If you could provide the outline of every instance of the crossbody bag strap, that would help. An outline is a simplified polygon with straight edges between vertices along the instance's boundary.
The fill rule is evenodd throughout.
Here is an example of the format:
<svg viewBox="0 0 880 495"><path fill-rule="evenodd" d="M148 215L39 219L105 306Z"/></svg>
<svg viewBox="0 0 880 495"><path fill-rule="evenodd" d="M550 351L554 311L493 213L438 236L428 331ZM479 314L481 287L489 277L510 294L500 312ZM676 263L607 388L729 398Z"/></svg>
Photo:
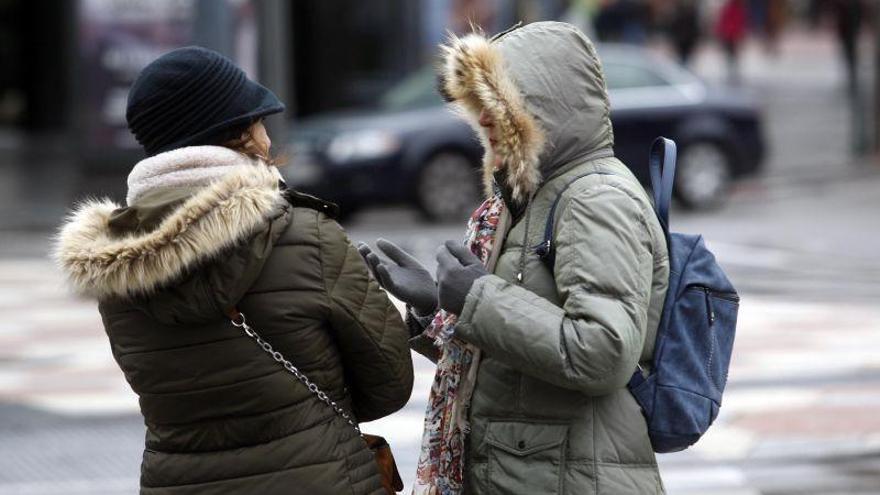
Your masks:
<svg viewBox="0 0 880 495"><path fill-rule="evenodd" d="M269 355L280 365L307 387L310 392L322 402L328 406L339 416L344 419L363 439L364 435L361 431L360 428L351 415L344 410L339 404L335 402L290 361L285 358L281 352L274 350L271 344L263 339L248 323L244 314L233 308L228 315L234 326L241 329L246 335L252 339Z"/></svg>

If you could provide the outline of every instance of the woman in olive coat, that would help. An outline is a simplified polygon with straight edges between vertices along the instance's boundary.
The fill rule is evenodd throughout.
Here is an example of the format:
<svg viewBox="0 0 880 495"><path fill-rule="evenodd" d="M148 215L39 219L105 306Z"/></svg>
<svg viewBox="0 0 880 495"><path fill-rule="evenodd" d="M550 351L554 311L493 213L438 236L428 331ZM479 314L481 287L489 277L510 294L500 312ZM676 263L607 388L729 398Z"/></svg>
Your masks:
<svg viewBox="0 0 880 495"><path fill-rule="evenodd" d="M149 155L130 172L126 206L107 200L90 200L77 207L59 233L54 256L77 292L96 297L114 356L139 399L146 426L146 446L142 462L141 493L151 495L218 494L384 494L372 454L354 428L280 366L228 317L239 310L255 330L359 422L385 417L405 405L410 395L413 377L406 330L398 312L375 282L334 217L336 206L286 189L268 156L270 142L260 119L284 108L271 92L250 80L225 57L205 49L190 47L167 53L144 70L130 91L127 115L130 129Z"/></svg>
<svg viewBox="0 0 880 495"><path fill-rule="evenodd" d="M391 260L383 259L366 246L360 249L385 287L411 306L415 348L438 363L430 397L414 494L495 495L569 494L661 495L664 489L642 411L626 385L637 369L648 369L669 280L669 266L666 239L649 197L629 168L614 156L610 106L601 63L592 42L574 26L556 22L537 22L488 38L478 33L452 38L443 51L440 89L476 130L485 148L483 168L487 199L469 220L465 245L452 241L439 248L437 278L387 241L378 244ZM548 221L555 207L549 246L545 243Z"/></svg>

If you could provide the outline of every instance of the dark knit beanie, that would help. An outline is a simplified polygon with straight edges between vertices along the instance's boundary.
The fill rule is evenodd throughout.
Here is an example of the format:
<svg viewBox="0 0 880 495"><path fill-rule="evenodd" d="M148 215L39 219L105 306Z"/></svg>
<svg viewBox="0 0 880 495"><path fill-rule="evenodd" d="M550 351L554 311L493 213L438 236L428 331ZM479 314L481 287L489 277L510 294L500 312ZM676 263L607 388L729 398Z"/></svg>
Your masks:
<svg viewBox="0 0 880 495"><path fill-rule="evenodd" d="M174 50L161 56L143 69L129 92L126 115L129 128L149 156L186 146L220 144L238 136L254 122L265 116L284 111L284 106L270 90L248 79L245 73L230 60L217 52L200 47L191 46Z"/></svg>

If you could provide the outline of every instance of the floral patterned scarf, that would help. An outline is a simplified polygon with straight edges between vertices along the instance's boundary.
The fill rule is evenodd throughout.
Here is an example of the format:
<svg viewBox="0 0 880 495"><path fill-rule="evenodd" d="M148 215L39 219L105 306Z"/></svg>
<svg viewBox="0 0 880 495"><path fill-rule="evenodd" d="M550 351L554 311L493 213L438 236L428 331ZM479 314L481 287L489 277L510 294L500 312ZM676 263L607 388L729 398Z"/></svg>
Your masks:
<svg viewBox="0 0 880 495"><path fill-rule="evenodd" d="M425 331L425 335L434 339L435 344L443 350L438 362L427 408L416 480L413 489L413 495L456 495L462 493L463 487L465 438L470 432L467 415L467 411L471 399L480 358L480 349L455 337L456 316L441 309ZM484 202L472 215L467 226L465 244L487 266L495 244L497 230L504 208L504 202L499 193Z"/></svg>

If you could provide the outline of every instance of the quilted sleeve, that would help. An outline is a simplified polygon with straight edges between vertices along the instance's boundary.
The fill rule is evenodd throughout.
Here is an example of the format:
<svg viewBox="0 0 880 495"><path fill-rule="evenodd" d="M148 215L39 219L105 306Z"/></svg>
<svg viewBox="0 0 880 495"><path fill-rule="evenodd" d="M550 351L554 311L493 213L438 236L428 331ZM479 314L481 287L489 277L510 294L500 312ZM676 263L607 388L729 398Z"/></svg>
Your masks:
<svg viewBox="0 0 880 495"><path fill-rule="evenodd" d="M413 384L412 360L408 344L409 332L400 315L385 293L371 277L363 260L342 229L336 222L322 215L319 225L319 237L324 284L329 303L330 324L341 355L356 417L361 421L371 421L388 415L402 408L409 399Z"/></svg>

